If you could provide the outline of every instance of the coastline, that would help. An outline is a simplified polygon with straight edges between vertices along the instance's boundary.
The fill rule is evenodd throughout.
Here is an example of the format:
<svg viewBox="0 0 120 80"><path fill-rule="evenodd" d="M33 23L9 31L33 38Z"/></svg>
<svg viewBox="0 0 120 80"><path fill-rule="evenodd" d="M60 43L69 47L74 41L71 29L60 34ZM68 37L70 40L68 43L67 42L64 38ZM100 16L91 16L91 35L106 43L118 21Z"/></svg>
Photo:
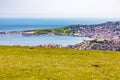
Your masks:
<svg viewBox="0 0 120 80"><path fill-rule="evenodd" d="M36 34L35 31L36 30L26 30L24 31L8 31L0 32L1 35L18 35L18 34L26 36L29 35L27 36L33 35L41 35L46 36L47 35L51 36L58 35L63 36L67 36L80 37L87 37L93 39L89 36L82 36L74 34L59 34L55 33L57 34L53 33L48 33L50 32L43 34ZM54 28L53 27L53 29L54 29ZM42 30L42 29L41 28L41 30ZM44 30L44 29L43 28L43 30Z"/></svg>
<svg viewBox="0 0 120 80"><path fill-rule="evenodd" d="M30 30L18 31L12 31L4 32L0 32L0 34L7 35L11 34L12 35L17 35L19 34L25 36L29 36L33 35L32 36L36 35L49 36L58 36L56 35L63 36L68 36L83 37L87 37L90 39L86 40L85 40L81 42L79 42L73 45L72 44L70 45L65 46L54 43L55 44L39 44L35 46L37 46L47 48L65 48L82 49L90 49L90 50L98 48L96 49L100 50L98 49L103 50L101 49L105 50L102 47L102 46L105 47L106 50L116 50L120 50L120 49L119 49L120 45L118 45L120 42L120 31L119 33L120 27L119 29L120 25L120 22L118 21L116 22L108 22L100 24L94 25L70 25L65 27L59 28L43 29ZM92 43L95 43L96 48L91 48L95 45ZM112 43L113 44L108 44L108 43ZM109 47L105 46L108 45ZM97 47L96 45L97 43ZM115 46L116 45L118 46ZM117 47L119 48L116 48Z"/></svg>
<svg viewBox="0 0 120 80"><path fill-rule="evenodd" d="M92 39L96 39L103 38L101 39L115 40L113 39L118 40L116 39L120 40L120 35L119 37L120 33L120 27L119 29L120 25L120 21L116 21L112 22L108 22L94 25L69 25L64 27L56 28L39 29L30 30L16 31L12 31L0 32L0 34L15 34L30 35L64 35L71 36L84 37L88 37Z"/></svg>

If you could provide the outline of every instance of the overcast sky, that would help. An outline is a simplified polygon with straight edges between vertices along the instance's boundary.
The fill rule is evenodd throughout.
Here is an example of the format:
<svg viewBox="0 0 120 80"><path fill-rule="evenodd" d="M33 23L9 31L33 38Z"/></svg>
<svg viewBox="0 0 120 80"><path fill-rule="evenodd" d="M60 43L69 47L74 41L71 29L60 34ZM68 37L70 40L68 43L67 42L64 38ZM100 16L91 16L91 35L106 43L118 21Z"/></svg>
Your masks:
<svg viewBox="0 0 120 80"><path fill-rule="evenodd" d="M120 18L120 0L0 0L0 17L21 17L36 18Z"/></svg>

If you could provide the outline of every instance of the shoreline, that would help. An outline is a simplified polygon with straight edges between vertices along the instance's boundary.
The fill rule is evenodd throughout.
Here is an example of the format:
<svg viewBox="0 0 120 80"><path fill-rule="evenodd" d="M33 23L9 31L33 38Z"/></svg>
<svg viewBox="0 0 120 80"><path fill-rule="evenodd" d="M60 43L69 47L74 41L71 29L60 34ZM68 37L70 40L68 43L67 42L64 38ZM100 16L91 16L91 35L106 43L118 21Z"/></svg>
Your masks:
<svg viewBox="0 0 120 80"><path fill-rule="evenodd" d="M35 30L27 30L23 31L8 31L0 32L0 35L17 35L30 36L37 35L48 36L46 35L51 36L56 36L54 35L59 36L57 35L62 36L67 36L80 37L87 37L91 39L93 39L91 37L87 36L82 36L71 34L73 35L69 34L57 34L51 33L41 34L37 34L36 35ZM41 28L41 30L42 30L42 29Z"/></svg>
<svg viewBox="0 0 120 80"><path fill-rule="evenodd" d="M113 22L109 22L93 25L70 25L63 27L55 28L39 29L30 30L16 31L6 31L0 32L0 34L15 34L30 35L65 35L69 36L84 37L88 37L92 39L99 39L99 38L111 40L120 40L120 35L119 37L120 33L120 21L115 21Z"/></svg>

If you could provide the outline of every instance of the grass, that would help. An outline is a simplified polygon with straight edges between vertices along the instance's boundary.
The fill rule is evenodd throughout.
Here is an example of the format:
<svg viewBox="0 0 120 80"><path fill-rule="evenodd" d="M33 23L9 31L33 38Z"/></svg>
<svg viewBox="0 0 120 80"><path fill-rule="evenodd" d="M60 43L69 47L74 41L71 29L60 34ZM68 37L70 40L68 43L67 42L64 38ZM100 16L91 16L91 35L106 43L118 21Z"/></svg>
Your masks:
<svg viewBox="0 0 120 80"><path fill-rule="evenodd" d="M67 49L56 49L46 48L42 48L32 47L34 48L26 47L16 47L4 46L0 46L0 80L120 80L120 52L112 51L91 51Z"/></svg>
<svg viewBox="0 0 120 80"><path fill-rule="evenodd" d="M50 33L57 34L68 34L69 32L69 30L65 27L61 28L57 28L45 29L39 29L35 30L35 34L46 34Z"/></svg>

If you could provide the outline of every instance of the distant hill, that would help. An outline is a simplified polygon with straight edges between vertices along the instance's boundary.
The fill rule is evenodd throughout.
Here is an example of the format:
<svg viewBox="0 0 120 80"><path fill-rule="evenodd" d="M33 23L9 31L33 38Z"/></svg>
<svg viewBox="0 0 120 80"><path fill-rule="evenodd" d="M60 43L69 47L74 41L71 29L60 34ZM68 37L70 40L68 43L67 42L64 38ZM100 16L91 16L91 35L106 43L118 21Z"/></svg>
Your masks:
<svg viewBox="0 0 120 80"><path fill-rule="evenodd" d="M109 22L93 25L70 25L66 27L67 29L71 31L70 35L71 33L71 35L80 36L85 36L93 38L107 38L111 39L116 38L120 38L120 21L111 21L113 22Z"/></svg>

